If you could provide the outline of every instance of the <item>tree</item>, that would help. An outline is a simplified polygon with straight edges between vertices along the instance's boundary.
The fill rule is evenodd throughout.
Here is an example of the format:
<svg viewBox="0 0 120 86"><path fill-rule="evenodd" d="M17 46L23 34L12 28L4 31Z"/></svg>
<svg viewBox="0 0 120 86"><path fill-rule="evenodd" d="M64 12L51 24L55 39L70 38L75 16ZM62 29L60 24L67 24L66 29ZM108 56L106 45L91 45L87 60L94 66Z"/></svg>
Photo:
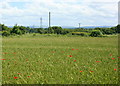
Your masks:
<svg viewBox="0 0 120 86"><path fill-rule="evenodd" d="M57 26L53 26L52 29L53 29L55 34L62 34L62 28Z"/></svg>
<svg viewBox="0 0 120 86"><path fill-rule="evenodd" d="M49 27L48 29L48 33L52 33L50 34L54 33L54 31L52 27Z"/></svg>
<svg viewBox="0 0 120 86"><path fill-rule="evenodd" d="M20 35L22 34L22 32L19 28L19 26L15 25L12 30L11 33L14 33Z"/></svg>
<svg viewBox="0 0 120 86"><path fill-rule="evenodd" d="M37 29L38 33L43 34L44 33L44 29L43 28L39 28Z"/></svg>
<svg viewBox="0 0 120 86"><path fill-rule="evenodd" d="M99 30L93 30L90 35L92 37L101 37L102 36L102 32Z"/></svg>
<svg viewBox="0 0 120 86"><path fill-rule="evenodd" d="M10 36L10 32L8 31L2 31L2 36Z"/></svg>
<svg viewBox="0 0 120 86"><path fill-rule="evenodd" d="M117 33L120 33L120 25L117 25Z"/></svg>
<svg viewBox="0 0 120 86"><path fill-rule="evenodd" d="M27 31L26 27L22 26L20 26L19 29L21 30L21 34L25 34Z"/></svg>
<svg viewBox="0 0 120 86"><path fill-rule="evenodd" d="M0 24L0 32L1 30L4 31L8 31L10 29L8 27L3 24Z"/></svg>
<svg viewBox="0 0 120 86"><path fill-rule="evenodd" d="M63 36L64 35L68 33L69 33L71 32L67 29L63 29L62 32Z"/></svg>
<svg viewBox="0 0 120 86"><path fill-rule="evenodd" d="M99 30L104 34L109 34L107 35L111 34L115 34L116 32L116 28L112 27L113 28L95 28L95 30Z"/></svg>

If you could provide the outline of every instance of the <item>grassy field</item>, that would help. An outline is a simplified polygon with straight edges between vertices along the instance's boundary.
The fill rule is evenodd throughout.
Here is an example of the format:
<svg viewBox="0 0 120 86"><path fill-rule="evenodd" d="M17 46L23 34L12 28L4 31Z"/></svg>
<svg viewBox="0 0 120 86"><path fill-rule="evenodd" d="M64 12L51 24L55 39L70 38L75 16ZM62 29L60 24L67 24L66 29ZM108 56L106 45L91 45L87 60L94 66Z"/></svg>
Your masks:
<svg viewBox="0 0 120 86"><path fill-rule="evenodd" d="M96 37L83 37L73 36L69 37L65 36L43 36L42 35L34 36L30 35L30 36L2 38L2 43L3 41L2 48L2 84L117 84L118 82L118 58L118 48L117 44L118 40L117 37L102 37L104 38Z"/></svg>

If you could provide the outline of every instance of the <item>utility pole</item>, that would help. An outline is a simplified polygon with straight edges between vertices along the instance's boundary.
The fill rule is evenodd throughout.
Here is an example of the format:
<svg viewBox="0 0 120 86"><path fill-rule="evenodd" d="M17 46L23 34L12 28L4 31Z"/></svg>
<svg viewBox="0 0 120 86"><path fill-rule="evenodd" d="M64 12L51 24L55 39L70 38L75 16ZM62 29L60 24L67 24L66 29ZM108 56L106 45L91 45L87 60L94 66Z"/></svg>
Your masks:
<svg viewBox="0 0 120 86"><path fill-rule="evenodd" d="M40 19L40 28L42 28L42 16Z"/></svg>
<svg viewBox="0 0 120 86"><path fill-rule="evenodd" d="M81 22L80 24L79 22L79 30L80 28Z"/></svg>
<svg viewBox="0 0 120 86"><path fill-rule="evenodd" d="M51 27L51 13L49 11L49 27Z"/></svg>

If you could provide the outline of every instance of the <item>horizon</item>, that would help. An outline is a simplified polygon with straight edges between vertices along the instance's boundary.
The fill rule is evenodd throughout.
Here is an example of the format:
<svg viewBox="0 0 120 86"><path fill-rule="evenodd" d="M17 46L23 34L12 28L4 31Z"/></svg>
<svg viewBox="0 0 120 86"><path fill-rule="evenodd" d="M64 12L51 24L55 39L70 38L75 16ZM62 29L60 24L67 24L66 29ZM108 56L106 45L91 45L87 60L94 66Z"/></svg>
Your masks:
<svg viewBox="0 0 120 86"><path fill-rule="evenodd" d="M79 28L98 28L96 27L103 28L107 28L116 27L114 26L94 26L90 25L92 26L82 26ZM57 27L68 28L78 28L80 27L70 26L59 26ZM41 28L40 26L25 26L24 27L37 28ZM11 28L14 27L14 24L13 26L6 26ZM44 28L49 28L46 26L41 27ZM24 25L16 25L18 26L22 26ZM55 26L57 26L56 24ZM53 27L52 25L51 27ZM116 26L117 26L117 25L116 24Z"/></svg>
<svg viewBox="0 0 120 86"><path fill-rule="evenodd" d="M118 1L120 0L105 0L107 1L101 0L96 1L94 0L86 0L82 1L76 0L71 0L63 1L65 0L58 1L52 0L46 1L48 0L41 1L43 0L30 0L32 1L26 0L5 0L0 3L1 7L0 9L1 15L0 14L1 20L0 18L1 23L2 23L8 26L13 26L17 23L19 25L28 26L32 26L32 25L36 26L40 26L40 19L42 16L43 22L42 20L43 24L41 25L48 27L48 13L51 12L51 26L72 26L77 27L79 26L78 23L81 23L81 26L116 26L118 23Z"/></svg>

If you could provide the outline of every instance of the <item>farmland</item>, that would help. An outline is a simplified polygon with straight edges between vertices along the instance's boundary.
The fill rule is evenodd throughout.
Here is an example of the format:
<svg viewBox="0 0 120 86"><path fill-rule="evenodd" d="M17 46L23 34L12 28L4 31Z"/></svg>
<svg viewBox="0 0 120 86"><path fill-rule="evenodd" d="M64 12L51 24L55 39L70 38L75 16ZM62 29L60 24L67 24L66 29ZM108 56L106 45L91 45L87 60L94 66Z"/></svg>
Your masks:
<svg viewBox="0 0 120 86"><path fill-rule="evenodd" d="M2 42L2 72L2 84L117 84L118 82L118 51L118 44L117 46L118 41L117 36L109 37L89 37L69 36L48 36L38 35L36 36L30 35L26 36L14 37L3 37Z"/></svg>

